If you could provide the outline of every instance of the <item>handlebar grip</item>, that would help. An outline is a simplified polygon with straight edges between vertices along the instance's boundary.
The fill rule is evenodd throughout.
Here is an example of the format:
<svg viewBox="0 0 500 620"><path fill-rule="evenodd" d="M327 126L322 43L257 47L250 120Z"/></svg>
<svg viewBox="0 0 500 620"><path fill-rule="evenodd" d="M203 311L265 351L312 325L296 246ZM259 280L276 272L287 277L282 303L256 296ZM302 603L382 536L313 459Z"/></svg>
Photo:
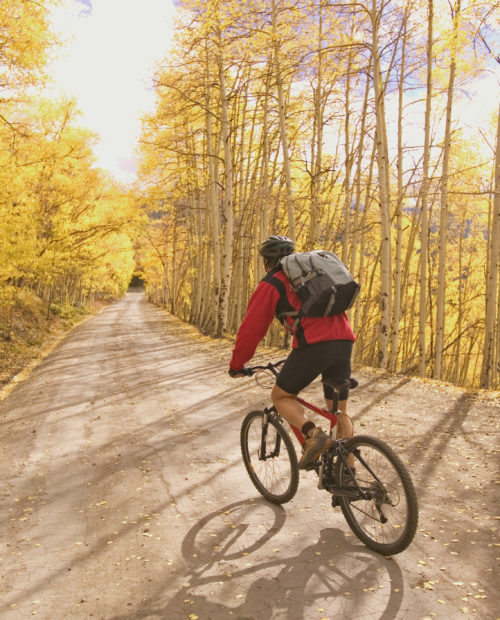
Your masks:
<svg viewBox="0 0 500 620"><path fill-rule="evenodd" d="M240 375L249 376L253 375L253 372L251 368L247 368L243 368L239 370L228 369L228 373L231 377L235 377Z"/></svg>

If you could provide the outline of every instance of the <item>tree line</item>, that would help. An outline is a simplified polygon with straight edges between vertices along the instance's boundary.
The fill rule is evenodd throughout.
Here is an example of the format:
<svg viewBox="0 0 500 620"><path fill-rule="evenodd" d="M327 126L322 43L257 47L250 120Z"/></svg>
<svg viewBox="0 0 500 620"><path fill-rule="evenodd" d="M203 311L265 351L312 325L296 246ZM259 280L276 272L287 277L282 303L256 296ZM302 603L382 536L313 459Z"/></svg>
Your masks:
<svg viewBox="0 0 500 620"><path fill-rule="evenodd" d="M497 387L500 379L499 278L500 232L500 167L498 141L498 110L472 133L457 110L465 90L495 64L492 42L500 19L495 2L372 0L366 3L321 0L181 0L173 51L158 68L155 80L157 107L144 121L141 143L141 190L138 199L150 221L137 253L150 298L213 335L234 334L244 313L249 295L263 273L257 245L271 233L282 233L294 238L300 251L319 247L336 252L363 286L350 318L357 335L354 362L479 387ZM273 328L267 342L281 343L282 333Z"/></svg>
<svg viewBox="0 0 500 620"><path fill-rule="evenodd" d="M40 300L47 307L47 316L67 305L85 306L100 297L121 295L126 288L135 266L132 236L140 221L133 196L115 183L98 167L92 149L97 137L79 125L79 114L74 101L44 99L47 82L47 60L58 42L50 26L50 11L54 4L51 0L3 0L0 5L0 166L0 334L5 340L10 338L17 311Z"/></svg>

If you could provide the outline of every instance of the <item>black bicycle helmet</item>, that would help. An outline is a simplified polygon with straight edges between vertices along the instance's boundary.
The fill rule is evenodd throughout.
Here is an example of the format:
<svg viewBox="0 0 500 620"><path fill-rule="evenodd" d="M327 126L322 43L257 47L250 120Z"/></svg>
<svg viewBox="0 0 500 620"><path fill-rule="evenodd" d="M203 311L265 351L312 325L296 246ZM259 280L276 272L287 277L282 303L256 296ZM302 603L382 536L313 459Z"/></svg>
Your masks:
<svg viewBox="0 0 500 620"><path fill-rule="evenodd" d="M263 242L260 248L260 255L267 258L279 258L293 253L295 249L293 241L289 238L285 236L273 235Z"/></svg>

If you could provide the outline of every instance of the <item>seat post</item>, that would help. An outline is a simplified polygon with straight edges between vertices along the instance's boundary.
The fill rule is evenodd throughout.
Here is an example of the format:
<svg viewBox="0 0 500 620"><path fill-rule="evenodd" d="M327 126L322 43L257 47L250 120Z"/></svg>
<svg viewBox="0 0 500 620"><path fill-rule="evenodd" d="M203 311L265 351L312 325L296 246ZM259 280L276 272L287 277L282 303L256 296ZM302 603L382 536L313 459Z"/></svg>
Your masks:
<svg viewBox="0 0 500 620"><path fill-rule="evenodd" d="M339 404L339 400L340 394L344 389L351 389L357 386L358 382L354 379L350 379L340 384L331 382L327 380L323 381L324 385L331 387L333 390L333 397L332 408L330 412L337 415L341 413L338 408Z"/></svg>
<svg viewBox="0 0 500 620"><path fill-rule="evenodd" d="M338 389L333 388L333 400L331 413L338 414L339 412L338 408L339 398L339 394L337 390Z"/></svg>

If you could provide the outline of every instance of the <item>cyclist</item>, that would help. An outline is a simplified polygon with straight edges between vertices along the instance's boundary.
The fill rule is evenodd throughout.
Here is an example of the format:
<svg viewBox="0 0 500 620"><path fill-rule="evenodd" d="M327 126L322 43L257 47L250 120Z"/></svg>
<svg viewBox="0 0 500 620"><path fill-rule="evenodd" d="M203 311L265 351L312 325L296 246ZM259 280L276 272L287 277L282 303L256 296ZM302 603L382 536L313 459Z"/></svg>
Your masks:
<svg viewBox="0 0 500 620"><path fill-rule="evenodd" d="M326 317L302 317L293 334L292 350L282 367L271 394L273 403L281 416L291 424L300 429L305 438L299 468L303 469L315 461L331 444L330 436L305 416L303 407L296 400L298 393L310 384L319 375L337 384L345 382L350 377L352 348L355 337L345 313ZM294 253L295 249L293 241L285 236L273 235L261 244L260 253L264 260L266 275L260 282L251 296L245 316L239 328L230 363L229 374L234 377L246 376L244 366L253 356L258 344L264 337L274 317L291 328L295 319L289 317L281 317L281 313L300 309L300 303L278 261L282 257ZM348 389L339 394L339 411L337 430L337 439L353 437L353 423L347 415ZM324 385L325 402L329 411L333 405L333 388Z"/></svg>

